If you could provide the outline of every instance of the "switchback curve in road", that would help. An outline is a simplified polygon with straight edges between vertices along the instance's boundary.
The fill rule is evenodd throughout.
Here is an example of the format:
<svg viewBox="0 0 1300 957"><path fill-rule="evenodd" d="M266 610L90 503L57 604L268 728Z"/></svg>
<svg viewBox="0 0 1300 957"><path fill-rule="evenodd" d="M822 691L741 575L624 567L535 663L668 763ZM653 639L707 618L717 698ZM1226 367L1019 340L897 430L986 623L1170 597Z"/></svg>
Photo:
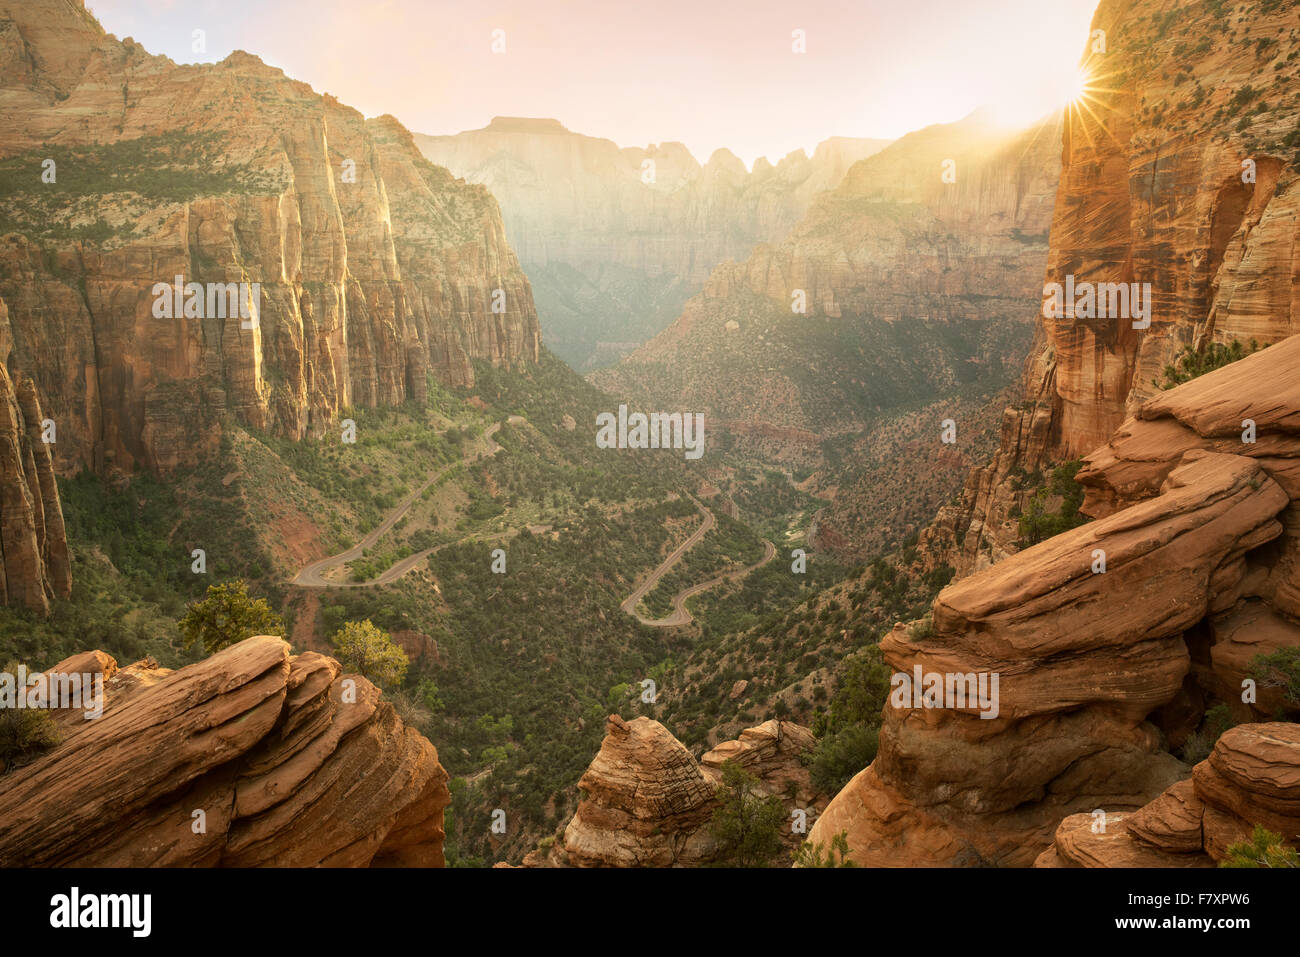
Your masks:
<svg viewBox="0 0 1300 957"><path fill-rule="evenodd" d="M383 521L357 544L339 553L313 562L301 569L289 583L298 587L313 588L365 587L390 583L400 578L418 565L441 546L420 551L404 558L374 578L360 582L339 582L326 580L324 574L363 556L364 552L378 542L409 510L429 488L451 470L473 460L466 457L435 472L418 488L403 499ZM482 433L489 447L485 454L490 457L502 449L492 438L501 428L501 423L493 423ZM525 422L521 416L510 416L507 421L513 425Z"/></svg>
<svg viewBox="0 0 1300 957"><path fill-rule="evenodd" d="M717 523L713 513L691 496L692 501L705 517L701 526L664 560L620 605L622 611L635 617L642 624L653 627L672 627L688 625L694 618L684 604L688 599L725 581L745 576L771 561L775 557L776 549L772 542L764 539L764 554L760 561L751 566L723 574L681 590L672 598L673 612L666 617L659 619L647 619L636 611L638 604L658 583L667 572L678 562L688 549L698 542Z"/></svg>

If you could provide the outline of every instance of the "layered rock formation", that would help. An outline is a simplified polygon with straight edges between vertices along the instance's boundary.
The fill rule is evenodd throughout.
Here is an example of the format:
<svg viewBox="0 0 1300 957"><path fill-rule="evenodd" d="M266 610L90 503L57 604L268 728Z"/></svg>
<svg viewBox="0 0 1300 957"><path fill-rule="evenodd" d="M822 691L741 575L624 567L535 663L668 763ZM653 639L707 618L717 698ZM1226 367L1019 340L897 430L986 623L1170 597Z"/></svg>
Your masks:
<svg viewBox="0 0 1300 957"><path fill-rule="evenodd" d="M811 158L799 150L774 165L759 159L751 173L729 150L717 150L702 167L680 142L621 149L610 140L573 133L553 119L497 117L486 127L449 136L415 136L425 156L471 182L486 185L501 204L508 236L536 290L548 345L578 369L608 363L666 326L719 262L746 256L756 243L778 241L797 223L818 193L835 187L853 163L882 149L889 141L835 137L820 143Z"/></svg>
<svg viewBox="0 0 1300 957"><path fill-rule="evenodd" d="M600 750L578 785L584 796L562 836L545 855L535 851L525 861L526 866L633 867L701 866L715 860L719 850L709 827L718 799L723 764L730 761L741 766L758 780L760 790L806 812L812 820L828 799L814 790L799 757L816 745L810 730L797 724L772 720L744 731L737 740L724 742L698 760L660 723L644 716L628 721L611 714ZM792 832L785 836L791 847L803 838Z"/></svg>
<svg viewBox="0 0 1300 957"><path fill-rule="evenodd" d="M659 723L642 716L629 722L611 714L599 753L577 784L585 795L564 832L563 852L570 866L691 866L708 862L717 849L707 826L716 805L715 786L689 751Z"/></svg>
<svg viewBox="0 0 1300 957"><path fill-rule="evenodd" d="M45 614L53 598L68 598L71 593L71 569L60 499L47 439L57 439L57 431L48 433L33 382L17 374L13 379L0 365L0 553L0 603L19 604ZM5 313L0 302L0 317Z"/></svg>
<svg viewBox="0 0 1300 957"><path fill-rule="evenodd" d="M313 653L293 656L280 638L253 637L174 673L147 661L119 670L110 656L91 652L60 663L49 672L102 674L106 700L101 718L86 721L79 710L55 712L64 739L54 750L0 778L0 866L442 866L443 811L450 799L435 747L401 721L372 684L357 675L342 675L338 661Z"/></svg>
<svg viewBox="0 0 1300 957"><path fill-rule="evenodd" d="M59 424L59 470L168 470L193 462L215 443L224 416L292 438L321 432L344 407L398 402L423 396L428 375L449 384L469 384L473 358L508 367L537 358L539 334L529 286L507 242L497 206L485 188L465 184L421 157L408 132L389 116L371 120L240 51L216 64L180 66L105 33L77 0L5 0L0 3L0 150L6 193L0 207L0 296L9 312L0 329L0 357L34 382L46 413ZM157 283L172 284L179 275L184 282L260 284L244 317L207 299L202 317L184 313L162 318Z"/></svg>
<svg viewBox="0 0 1300 957"><path fill-rule="evenodd" d="M1075 813L1137 809L1187 772L1165 749L1197 727L1210 701L1225 701L1241 719L1254 720L1286 707L1276 691L1253 702L1243 691L1254 655L1300 645L1296 543L1300 538L1300 337L1293 338L1148 400L1107 445L1089 456L1078 476L1089 492L1082 508L1097 520L1018 553L947 588L934 603L931 628L898 626L881 644L887 661L901 673L1000 674L996 717L983 719L973 704L934 708L886 707L877 760L836 797L813 831L823 840L845 828L859 863L942 864L967 861L1025 865L1041 852L1060 818ZM1078 832L1082 818L1064 825L1066 834ZM1218 764L1233 751L1226 735ZM1070 836L1056 846L1072 856Z"/></svg>
<svg viewBox="0 0 1300 957"><path fill-rule="evenodd" d="M1015 511L1032 491L1017 492L1008 479L1019 470L1029 474L1094 450L1158 387L1153 383L1184 346L1238 340L1278 341L1300 330L1294 270L1297 208L1295 129L1300 120L1300 105L1289 93L1300 84L1294 11L1289 5L1256 0L1232 6L1188 0L1102 0L1094 17L1092 37L1104 30L1106 52L1089 52L1084 65L1092 80L1084 102L1069 111L1063 133L1061 184L1051 225L1051 250L1044 283L1150 283L1150 327L1134 329L1132 318L1070 311L1064 317L1043 319L1024 371L1023 401L1003 414L1001 448L991 464L969 477L961 504L946 510L924 543L962 575L1001 559L1018 547Z"/></svg>
<svg viewBox="0 0 1300 957"><path fill-rule="evenodd" d="M1238 726L1223 734L1208 759L1196 765L1191 779L1178 782L1149 804L1132 814L1106 814L1103 828L1099 817L1090 814L1067 817L1057 829L1054 843L1034 863L1041 867L1205 867L1224 860L1231 845L1249 841L1257 824L1281 836L1285 845L1300 846L1300 725L1289 723L1263 723Z"/></svg>

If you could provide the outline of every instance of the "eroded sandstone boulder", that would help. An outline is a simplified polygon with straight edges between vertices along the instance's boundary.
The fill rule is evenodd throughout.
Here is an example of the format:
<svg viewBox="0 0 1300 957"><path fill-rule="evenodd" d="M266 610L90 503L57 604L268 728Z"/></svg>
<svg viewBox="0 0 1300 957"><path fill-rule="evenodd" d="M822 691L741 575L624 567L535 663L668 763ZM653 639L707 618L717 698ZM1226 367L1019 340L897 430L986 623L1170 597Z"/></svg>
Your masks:
<svg viewBox="0 0 1300 957"><path fill-rule="evenodd" d="M718 848L708 826L719 803L724 763L734 762L756 778L758 791L781 799L789 809L802 808L811 821L830 797L815 790L800 757L816 745L811 731L793 722L773 720L743 731L738 739L721 743L699 760L660 723L644 716L628 721L610 714L602 747L578 785L584 795L562 836L546 854L535 850L524 859L525 866L699 866L715 860ZM792 829L783 835L792 848L804 837Z"/></svg>
<svg viewBox="0 0 1300 957"><path fill-rule="evenodd" d="M578 783L584 796L564 833L563 850L572 866L689 866L707 862L716 848L706 827L716 804L714 785L689 750L662 725L646 716L627 721L616 715L610 715L600 751Z"/></svg>
<svg viewBox="0 0 1300 957"><path fill-rule="evenodd" d="M899 626L881 642L886 661L898 672L999 675L996 708L982 708L972 700L935 708L886 706L876 763L837 796L815 827L811 839L826 841L843 827L858 863L885 865L976 863L1027 865L1045 847L1062 816L1095 809L1137 809L1185 773L1185 767L1164 750L1165 738L1148 716L1177 697L1192 664L1183 633L1236 599L1255 582L1244 556L1283 534L1277 515L1290 503L1286 492L1252 458L1193 449L1166 476L1158 496L1048 540L947 588L935 599L931 633Z"/></svg>
<svg viewBox="0 0 1300 957"><path fill-rule="evenodd" d="M1192 778L1178 782L1134 814L1107 814L1104 832L1098 833L1094 815L1075 815L1064 820L1056 832L1054 845L1040 856L1035 866L1115 867L1120 866L1204 867L1223 860L1232 844L1249 840L1257 824L1281 835L1284 843L1300 847L1300 725L1274 722L1241 725L1223 733L1208 759L1195 766Z"/></svg>
<svg viewBox="0 0 1300 957"><path fill-rule="evenodd" d="M442 866L442 814L450 799L435 747L401 721L372 684L357 675L341 675L337 660L312 653L293 656L283 639L262 636L247 639L203 661L172 672L146 661L121 670L95 657L105 681L106 704L98 720L61 722L65 737L56 749L0 780L0 862L5 866ZM52 668L70 670L78 658Z"/></svg>

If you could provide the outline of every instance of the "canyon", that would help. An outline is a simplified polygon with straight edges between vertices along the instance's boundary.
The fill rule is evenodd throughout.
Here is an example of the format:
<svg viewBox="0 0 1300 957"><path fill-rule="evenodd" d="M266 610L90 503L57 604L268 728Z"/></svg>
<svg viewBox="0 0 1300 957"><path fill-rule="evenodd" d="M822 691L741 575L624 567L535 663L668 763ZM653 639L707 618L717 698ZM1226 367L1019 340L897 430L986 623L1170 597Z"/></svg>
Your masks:
<svg viewBox="0 0 1300 957"><path fill-rule="evenodd" d="M843 845L857 867L1215 867L1260 825L1300 844L1300 703L1259 658L1300 650L1300 350L1295 274L1300 22L1276 0L1101 0L1092 25L1108 42L1084 57L1091 88L1059 117L1011 130L983 111L888 142L837 138L750 171L724 150L701 166L680 143L625 149L547 120L506 117L452 137L414 135L392 116L366 117L246 53L185 67L109 35L73 0L0 0L0 590L11 649L58 658L41 641L113 603L126 645L180 651L174 630L149 631L186 594L158 575L131 605L121 596L190 547L174 505L239 538L253 522L294 531L294 574L252 574L312 649L342 622L373 618L403 651L405 680L383 689L328 656L261 633L176 668L87 639L49 671L102 676L103 717L51 710L55 739L0 766L0 866L351 866L697 867L724 864L714 828L730 763L782 806L781 865L803 845ZM709 425L668 450L618 434L625 409L690 409ZM154 288L181 301L180 277L208 287L256 286L242 310L158 313ZM1135 313L1049 307L1083 288L1143 291ZM673 592L671 617L643 618L637 603L682 566L701 575ZM1047 535L1026 532L1032 508L1077 494L1077 515ZM836 734L863 732L864 756L825 785ZM936 702L907 680L965 682L975 693ZM325 441L345 414L363 423L357 448ZM1236 341L1250 353L1207 370L1194 364ZM861 721L877 678L899 690ZM89 583L72 620L73 570Z"/></svg>
<svg viewBox="0 0 1300 957"><path fill-rule="evenodd" d="M784 241L758 244L744 261L719 265L672 325L617 364L588 376L602 390L662 409L684 404L704 410L716 433L727 432L741 456L816 473L811 486L833 501L818 517L815 542L848 560L868 560L889 542L925 525L993 446L997 392L1012 381L1033 335L1033 319L1024 306L1036 296L1048 252L1047 236L1060 168L1059 117L1023 130L1004 127L983 111L957 122L920 129L852 166L836 189L820 194ZM947 417L961 423L961 442L937 447L931 440Z"/></svg>
<svg viewBox="0 0 1300 957"><path fill-rule="evenodd" d="M809 836L818 842L844 831L858 863L888 865L1205 864L1265 821L1293 845L1300 836L1292 732L1260 721L1295 716L1294 704L1273 690L1256 701L1242 691L1256 656L1300 645L1294 594L1299 337L1293 336L1294 175L1288 150L1272 136L1295 125L1295 109L1284 97L1242 118L1226 104L1259 70L1259 50L1245 40L1283 35L1276 83L1294 82L1296 31L1289 11L1261 2L1227 36L1213 28L1213 7L1178 3L1175 17L1149 3L1106 0L1093 21L1111 41L1104 63L1091 62L1100 106L1069 117L1045 282L1060 282L1067 273L1099 282L1152 281L1155 290L1149 330L1111 318L1045 314L1024 371L1024 402L1003 414L1001 446L990 465L971 474L961 503L945 508L922 537L923 547L964 575L940 593L927 620L895 626L880 645L892 668L1002 672L1001 717L984 723L968 709L943 712L885 708L878 756L832 802ZM1012 476L1080 456L1081 513L1093 521L1027 548L1019 540L1016 517L1034 490L1020 491ZM1272 345L1166 391L1157 378L1182 348L1244 338ZM1193 770L1170 753L1202 728L1215 703L1228 708L1233 725ZM1091 827L1099 808L1114 828ZM1266 775L1246 768L1261 759L1271 768ZM1191 80L1191 99L1173 90Z"/></svg>
<svg viewBox="0 0 1300 957"><path fill-rule="evenodd" d="M835 188L853 163L886 147L888 140L831 137L818 144L810 157L801 149L773 164L760 157L749 171L735 154L720 148L702 166L680 142L621 148L611 141L570 131L556 119L495 117L485 128L443 136L416 135L414 140L427 158L470 182L485 185L501 205L508 239L535 289L546 345L581 372L609 364L667 326L719 263L745 257L758 242L778 242L802 217L819 192Z"/></svg>

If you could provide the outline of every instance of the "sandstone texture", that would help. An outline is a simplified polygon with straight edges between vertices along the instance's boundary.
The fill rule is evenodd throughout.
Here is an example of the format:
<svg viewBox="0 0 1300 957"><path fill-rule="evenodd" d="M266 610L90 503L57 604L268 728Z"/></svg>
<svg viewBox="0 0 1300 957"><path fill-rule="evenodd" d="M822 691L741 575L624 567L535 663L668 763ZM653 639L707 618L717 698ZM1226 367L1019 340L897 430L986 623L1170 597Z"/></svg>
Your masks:
<svg viewBox="0 0 1300 957"><path fill-rule="evenodd" d="M16 372L13 377L0 364L0 564L0 603L20 605L42 613L48 612L51 600L71 597L71 568L60 498L40 403L33 383ZM0 301L0 321L5 315L4 305Z"/></svg>
<svg viewBox="0 0 1300 957"><path fill-rule="evenodd" d="M106 676L103 717L85 721L80 714L55 713L65 737L55 749L0 778L0 866L442 866L443 810L451 800L435 747L403 723L373 685L360 676L340 674L339 662L312 652L294 656L281 638L253 637L185 668L170 672L147 660L122 669L103 652L83 654L56 665L51 672L92 671Z"/></svg>
<svg viewBox="0 0 1300 957"><path fill-rule="evenodd" d="M1093 815L1076 815L1063 821L1056 832L1054 844L1036 861L1036 866L1117 867L1144 866L1177 867L1205 867L1224 860L1230 845L1249 840L1257 824L1279 835L1292 847L1300 846L1300 724L1275 722L1241 725L1223 733L1208 759L1196 765L1191 779L1180 781L1136 813L1107 816L1104 834L1095 832Z"/></svg>
<svg viewBox="0 0 1300 957"><path fill-rule="evenodd" d="M578 784L584 796L562 835L544 855L540 850L525 857L524 866L633 867L702 866L716 859L717 847L708 825L717 806L723 764L732 760L757 778L761 792L781 798L790 809L803 808L813 820L829 797L814 790L799 757L816 746L810 730L791 722L773 720L742 732L738 739L722 743L699 760L660 723L644 716L627 721L611 714L599 753ZM802 835L790 834L787 841L791 848L802 841Z"/></svg>
<svg viewBox="0 0 1300 957"><path fill-rule="evenodd" d="M1297 559L1300 441L1300 337L1294 337L1146 401L1105 446L1087 457L1078 477L1087 492L1083 510L1098 517L948 586L934 602L930 630L900 625L881 643L887 660L898 672L999 673L999 712L989 721L966 709L886 708L877 760L836 797L813 831L820 840L846 828L859 863L1031 863L1060 819L1074 813L1134 811L1188 772L1166 750L1188 736L1212 701L1226 702L1236 721L1258 721L1295 708L1278 689L1261 686L1258 700L1242 702L1254 655L1300 645ZM1079 817L1056 838L1056 853L1073 861L1111 853L1115 834L1093 836ZM1224 735L1210 760L1197 769L1198 795L1219 786L1200 782L1234 755L1231 743L1262 725L1247 724ZM1243 441L1242 419L1257 419L1253 441Z"/></svg>
<svg viewBox="0 0 1300 957"><path fill-rule="evenodd" d="M55 469L66 474L87 466L103 474L146 468L162 473L193 463L216 444L224 418L292 438L320 434L347 407L396 403L424 396L429 376L445 384L471 385L473 359L509 367L537 359L540 336L529 285L507 241L497 205L485 188L464 183L422 157L409 132L390 116L369 119L246 53L236 51L220 63L182 66L107 34L77 0L3 0L0 4L0 156L10 188L0 213L0 360L33 382L44 412L59 424ZM172 283L178 274L188 283L260 283L256 324L237 315L157 318L154 283ZM56 181L42 182L45 158L56 159Z"/></svg>
<svg viewBox="0 0 1300 957"><path fill-rule="evenodd" d="M1045 318L1040 314L1036 342L1024 366L1022 400L1003 414L1000 450L990 464L970 475L960 504L946 508L922 542L962 575L1000 560L1019 547L1015 511L1033 490L1017 491L1009 480L1092 452L1159 390L1155 382L1185 346L1239 341L1277 342L1300 330L1294 255L1299 201L1293 131L1300 122L1300 104L1283 92L1300 83L1293 7L1262 0L1217 8L1194 0L1102 0L1091 27L1106 32L1106 53L1086 52L1083 67L1094 79L1086 101L1068 113L1061 141L1061 174L1043 283L1151 283L1150 328L1134 329L1131 319L1113 316Z"/></svg>

